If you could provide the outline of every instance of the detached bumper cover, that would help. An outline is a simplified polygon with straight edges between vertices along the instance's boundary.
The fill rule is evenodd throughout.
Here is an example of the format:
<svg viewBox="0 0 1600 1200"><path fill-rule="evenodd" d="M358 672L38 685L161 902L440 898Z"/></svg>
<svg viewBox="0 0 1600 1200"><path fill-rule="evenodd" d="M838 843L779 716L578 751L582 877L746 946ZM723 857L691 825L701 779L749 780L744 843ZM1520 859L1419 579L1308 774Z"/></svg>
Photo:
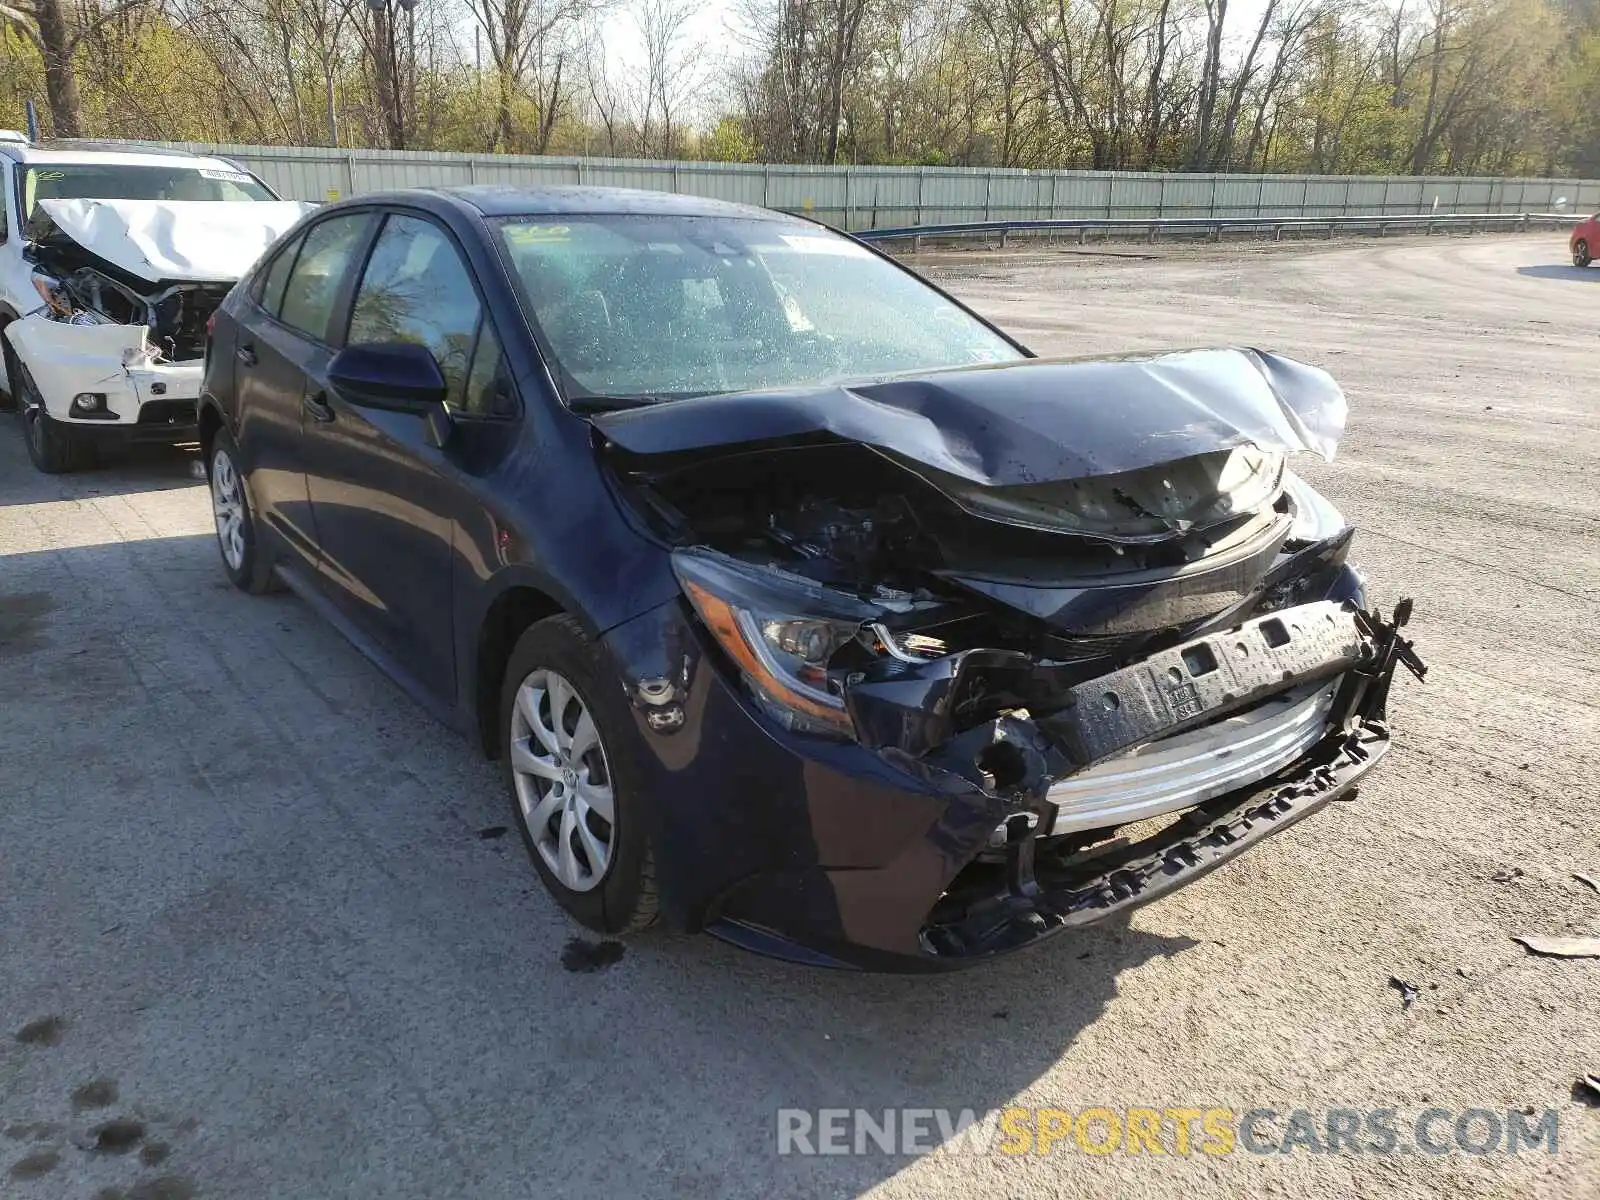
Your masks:
<svg viewBox="0 0 1600 1200"><path fill-rule="evenodd" d="M939 971L969 967L988 957L1024 947L1050 935L1123 914L1181 888L1345 795L1391 746L1388 730L1375 722L1326 739L1277 782L1210 800L1153 836L1075 862L1032 861L1030 877L1021 878L1012 863L1013 886L998 890L988 902L970 906L958 920L930 923L923 931L921 953L914 956L880 952L856 944L799 943L780 931L738 919L725 919L707 927L709 933L751 950L816 965L895 971Z"/></svg>
<svg viewBox="0 0 1600 1200"><path fill-rule="evenodd" d="M928 947L942 958L989 955L1017 947L1064 928L1087 925L1149 903L1201 877L1266 839L1315 813L1345 793L1390 749L1390 732L1379 722L1363 722L1350 732L1329 737L1292 769L1287 779L1259 789L1228 795L1195 807L1165 829L1135 843L1115 847L1083 860L1052 863L1036 858L1033 877L987 906L975 906L958 922L931 925L925 935Z"/></svg>

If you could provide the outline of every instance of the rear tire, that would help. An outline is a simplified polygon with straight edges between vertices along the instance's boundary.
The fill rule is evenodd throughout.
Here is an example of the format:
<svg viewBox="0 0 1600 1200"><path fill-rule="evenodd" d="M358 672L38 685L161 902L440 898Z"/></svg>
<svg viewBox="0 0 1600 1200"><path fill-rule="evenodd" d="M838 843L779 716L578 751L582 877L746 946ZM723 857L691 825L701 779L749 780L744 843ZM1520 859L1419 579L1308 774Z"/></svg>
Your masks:
<svg viewBox="0 0 1600 1200"><path fill-rule="evenodd" d="M262 549L243 475L238 469L239 452L226 428L217 431L210 445L206 468L222 565L231 582L245 592L256 595L275 590L277 585L269 555Z"/></svg>
<svg viewBox="0 0 1600 1200"><path fill-rule="evenodd" d="M658 904L640 761L639 733L612 669L572 616L561 614L534 623L519 638L509 658L500 702L499 743L512 814L531 860L550 894L576 921L599 933L625 935L655 923Z"/></svg>
<svg viewBox="0 0 1600 1200"><path fill-rule="evenodd" d="M41 473L58 474L73 472L82 465L85 456L82 441L69 425L50 417L29 369L13 355L8 356L16 369L17 411L30 459Z"/></svg>
<svg viewBox="0 0 1600 1200"><path fill-rule="evenodd" d="M1574 267L1585 268L1591 264L1590 250L1586 239L1579 239L1572 245L1572 260Z"/></svg>

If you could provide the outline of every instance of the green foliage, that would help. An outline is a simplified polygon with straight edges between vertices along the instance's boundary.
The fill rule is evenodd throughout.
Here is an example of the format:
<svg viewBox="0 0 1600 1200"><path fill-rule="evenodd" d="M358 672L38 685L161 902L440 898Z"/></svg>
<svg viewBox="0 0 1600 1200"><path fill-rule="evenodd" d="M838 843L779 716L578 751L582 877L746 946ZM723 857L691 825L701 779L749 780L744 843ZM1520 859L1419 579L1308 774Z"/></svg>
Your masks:
<svg viewBox="0 0 1600 1200"><path fill-rule="evenodd" d="M725 115L719 119L709 136L700 140L699 151L702 157L712 161L744 163L758 161L758 146L737 116Z"/></svg>

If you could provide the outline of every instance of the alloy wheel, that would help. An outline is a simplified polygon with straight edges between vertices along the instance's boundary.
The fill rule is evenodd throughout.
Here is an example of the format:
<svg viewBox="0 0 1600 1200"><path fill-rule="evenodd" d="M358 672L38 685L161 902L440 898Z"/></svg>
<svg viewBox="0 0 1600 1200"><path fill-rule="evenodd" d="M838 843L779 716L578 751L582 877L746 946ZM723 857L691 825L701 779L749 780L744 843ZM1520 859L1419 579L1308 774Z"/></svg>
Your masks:
<svg viewBox="0 0 1600 1200"><path fill-rule="evenodd" d="M1581 239L1573 245L1572 259L1575 266L1586 267L1591 260L1588 246L1586 240Z"/></svg>
<svg viewBox="0 0 1600 1200"><path fill-rule="evenodd" d="M222 555L230 569L237 571L241 569L245 557L244 524L245 515L241 486L237 472L226 450L218 449L212 459L211 488L216 528Z"/></svg>
<svg viewBox="0 0 1600 1200"><path fill-rule="evenodd" d="M591 711L572 684L557 672L542 667L531 672L519 685L510 728L510 765L519 806L540 857L559 883L575 892L588 892L602 883L614 855L615 811L612 780L604 748Z"/></svg>

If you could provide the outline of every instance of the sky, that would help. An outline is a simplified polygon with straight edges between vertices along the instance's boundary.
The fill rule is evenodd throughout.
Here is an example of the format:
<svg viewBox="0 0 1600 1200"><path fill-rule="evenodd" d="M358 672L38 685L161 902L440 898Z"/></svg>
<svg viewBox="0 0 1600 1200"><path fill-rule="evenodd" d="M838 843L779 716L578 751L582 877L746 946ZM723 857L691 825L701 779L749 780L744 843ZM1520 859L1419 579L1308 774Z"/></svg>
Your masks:
<svg viewBox="0 0 1600 1200"><path fill-rule="evenodd" d="M702 0L686 27L684 45L701 45L709 73L718 74L727 61L743 51L738 0ZM607 51L608 66L622 77L642 64L644 47L628 3L624 0L604 18L601 28ZM1243 58L1269 0L1230 0L1225 31L1225 57ZM701 96L692 119L699 123L715 116L723 97L713 94Z"/></svg>

